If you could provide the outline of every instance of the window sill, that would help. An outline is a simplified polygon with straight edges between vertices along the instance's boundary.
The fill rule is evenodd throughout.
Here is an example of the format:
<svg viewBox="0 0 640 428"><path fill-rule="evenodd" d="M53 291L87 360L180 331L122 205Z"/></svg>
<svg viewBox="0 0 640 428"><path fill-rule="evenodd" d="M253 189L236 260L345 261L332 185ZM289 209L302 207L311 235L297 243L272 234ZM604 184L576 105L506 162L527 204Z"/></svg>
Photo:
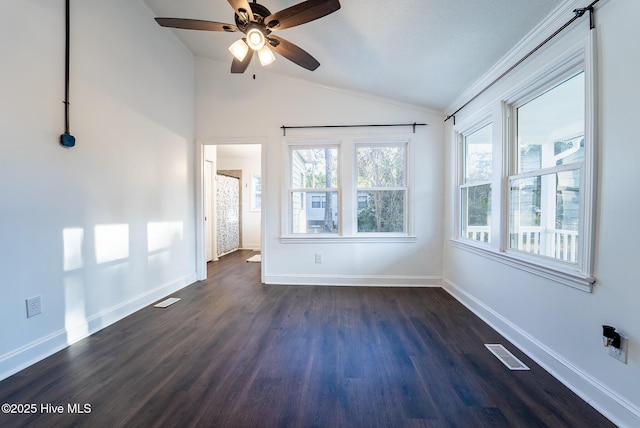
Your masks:
<svg viewBox="0 0 640 428"><path fill-rule="evenodd" d="M328 236L324 235L305 235L303 236L284 236L280 238L280 242L284 244L305 244L312 243L316 244L320 242L323 243L415 243L418 239L414 236L400 235L387 235L389 236L371 235L345 236L333 235Z"/></svg>
<svg viewBox="0 0 640 428"><path fill-rule="evenodd" d="M586 276L577 271L569 268L565 269L555 267L536 263L518 255L513 253L499 252L485 245L468 242L452 239L451 242L453 246L510 266L554 281L586 292L591 293L594 284L596 280L594 277Z"/></svg>

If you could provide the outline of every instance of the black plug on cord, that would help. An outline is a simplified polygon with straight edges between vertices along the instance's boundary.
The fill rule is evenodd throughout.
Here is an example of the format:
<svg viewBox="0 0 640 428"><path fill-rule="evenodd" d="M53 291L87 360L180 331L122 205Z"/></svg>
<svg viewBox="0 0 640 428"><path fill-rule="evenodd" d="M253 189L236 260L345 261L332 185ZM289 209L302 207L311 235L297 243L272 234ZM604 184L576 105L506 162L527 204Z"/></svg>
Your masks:
<svg viewBox="0 0 640 428"><path fill-rule="evenodd" d="M619 332L618 334L613 326L603 325L603 337L605 348L610 346L615 348L620 349L621 343L621 338Z"/></svg>

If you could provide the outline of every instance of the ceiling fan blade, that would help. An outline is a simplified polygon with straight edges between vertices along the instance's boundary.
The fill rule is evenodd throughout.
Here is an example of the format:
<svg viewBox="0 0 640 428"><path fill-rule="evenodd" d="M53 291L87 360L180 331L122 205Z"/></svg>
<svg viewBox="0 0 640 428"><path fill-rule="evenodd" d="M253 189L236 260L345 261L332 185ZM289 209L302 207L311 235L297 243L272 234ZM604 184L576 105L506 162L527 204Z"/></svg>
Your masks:
<svg viewBox="0 0 640 428"><path fill-rule="evenodd" d="M191 19L171 18L155 18L158 24L164 27L183 29L211 31L230 32L236 32L238 29L235 25L209 21Z"/></svg>
<svg viewBox="0 0 640 428"><path fill-rule="evenodd" d="M281 38L270 35L268 39L270 47L279 54L300 66L311 71L313 71L319 67L320 63L311 55L296 45Z"/></svg>
<svg viewBox="0 0 640 428"><path fill-rule="evenodd" d="M246 0L228 0L229 3L233 8L238 16L244 11L247 15L250 21L254 21L254 17L249 2Z"/></svg>
<svg viewBox="0 0 640 428"><path fill-rule="evenodd" d="M303 24L320 18L339 10L341 6L339 0L308 0L277 12L267 17L264 21L268 28L274 31L288 28Z"/></svg>
<svg viewBox="0 0 640 428"><path fill-rule="evenodd" d="M233 61L231 67L231 73L237 74L241 74L245 72L249 65L253 57L253 52L251 49L246 55L243 61L239 61L237 58L233 57Z"/></svg>

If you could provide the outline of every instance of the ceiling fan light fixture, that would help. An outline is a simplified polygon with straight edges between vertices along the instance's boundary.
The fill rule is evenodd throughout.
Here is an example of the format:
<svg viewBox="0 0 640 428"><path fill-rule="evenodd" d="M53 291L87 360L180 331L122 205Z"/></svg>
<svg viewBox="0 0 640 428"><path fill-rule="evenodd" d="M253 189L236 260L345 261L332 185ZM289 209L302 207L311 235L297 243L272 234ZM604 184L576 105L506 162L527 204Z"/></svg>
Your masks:
<svg viewBox="0 0 640 428"><path fill-rule="evenodd" d="M257 28L251 28L246 32L247 45L252 49L257 51L261 49L265 44L266 40L264 34Z"/></svg>
<svg viewBox="0 0 640 428"><path fill-rule="evenodd" d="M262 66L266 66L270 64L275 61L275 56L269 47L265 45L258 51L258 55L260 62Z"/></svg>
<svg viewBox="0 0 640 428"><path fill-rule="evenodd" d="M249 46L242 39L238 39L228 47L229 50L238 61L243 61L245 58L249 50Z"/></svg>

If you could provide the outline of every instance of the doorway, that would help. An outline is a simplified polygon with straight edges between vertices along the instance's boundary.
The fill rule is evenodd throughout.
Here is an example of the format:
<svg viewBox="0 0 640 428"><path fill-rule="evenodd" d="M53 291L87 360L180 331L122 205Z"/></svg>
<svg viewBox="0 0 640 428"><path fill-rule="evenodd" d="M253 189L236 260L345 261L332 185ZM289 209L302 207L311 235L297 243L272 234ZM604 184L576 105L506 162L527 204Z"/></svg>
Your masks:
<svg viewBox="0 0 640 428"><path fill-rule="evenodd" d="M204 262L215 261L222 255L240 249L254 251L256 255L262 253L263 220L262 205L262 143L225 143L205 144L203 148L203 181L202 185L203 219ZM222 197L218 193L218 189L236 180L238 204L236 210L229 205L228 190ZM237 246L227 246L229 236L237 236ZM203 274L199 276L206 278L206 265ZM231 218L230 214L234 214L237 221Z"/></svg>

